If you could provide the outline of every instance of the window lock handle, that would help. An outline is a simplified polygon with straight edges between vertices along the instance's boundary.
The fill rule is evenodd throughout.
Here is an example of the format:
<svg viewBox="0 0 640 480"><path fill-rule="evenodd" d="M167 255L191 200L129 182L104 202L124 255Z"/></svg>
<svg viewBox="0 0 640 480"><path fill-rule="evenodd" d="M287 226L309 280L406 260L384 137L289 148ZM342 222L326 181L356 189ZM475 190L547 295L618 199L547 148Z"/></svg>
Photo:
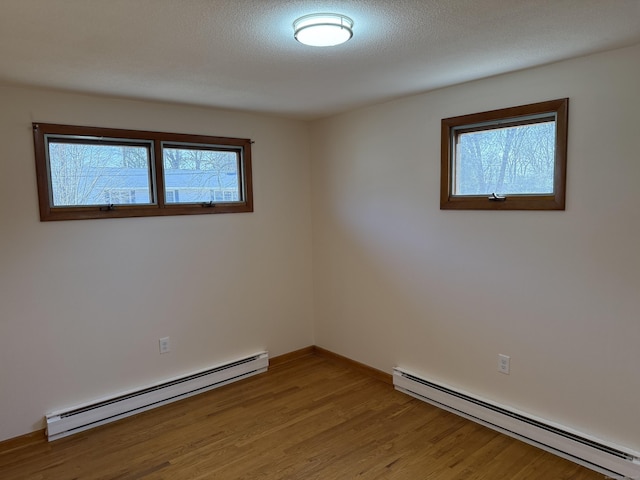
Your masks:
<svg viewBox="0 0 640 480"><path fill-rule="evenodd" d="M505 196L497 195L494 191L488 198L488 200L493 201L497 201L501 202L506 201L506 197Z"/></svg>

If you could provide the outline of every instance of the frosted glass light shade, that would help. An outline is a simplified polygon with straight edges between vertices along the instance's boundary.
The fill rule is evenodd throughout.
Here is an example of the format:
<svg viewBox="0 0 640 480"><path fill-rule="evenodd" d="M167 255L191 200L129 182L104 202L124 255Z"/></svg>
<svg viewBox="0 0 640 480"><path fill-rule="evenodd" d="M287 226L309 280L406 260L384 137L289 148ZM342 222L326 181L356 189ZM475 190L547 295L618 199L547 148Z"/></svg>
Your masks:
<svg viewBox="0 0 640 480"><path fill-rule="evenodd" d="M339 45L349 40L353 35L353 20L346 16L339 14L325 13L327 14L312 14L301 17L294 21L293 25L294 29L294 35L297 41L306 45L322 47Z"/></svg>

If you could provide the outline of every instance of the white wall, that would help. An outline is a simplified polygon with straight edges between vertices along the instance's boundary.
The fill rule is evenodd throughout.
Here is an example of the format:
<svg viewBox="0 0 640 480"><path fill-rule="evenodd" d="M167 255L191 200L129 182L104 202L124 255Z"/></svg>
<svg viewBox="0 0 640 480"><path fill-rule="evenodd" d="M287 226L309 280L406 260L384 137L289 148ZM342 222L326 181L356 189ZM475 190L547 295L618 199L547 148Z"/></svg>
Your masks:
<svg viewBox="0 0 640 480"><path fill-rule="evenodd" d="M315 326L315 344L388 372L397 365L484 397L640 451L640 180L640 45L405 98L313 123L311 132ZM440 125L441 118L570 96L567 207L564 212L439 211ZM496 372L498 352L512 356L510 376Z"/></svg>
<svg viewBox="0 0 640 480"><path fill-rule="evenodd" d="M308 147L308 127L306 123L210 109L113 99L0 86L0 320L0 440L42 428L43 415L48 411L141 386L266 349L274 356L313 344L312 317L310 187ZM176 217L46 222L39 222L31 121L251 138L256 142L253 148L254 213ZM159 356L158 338L170 335L172 352Z"/></svg>

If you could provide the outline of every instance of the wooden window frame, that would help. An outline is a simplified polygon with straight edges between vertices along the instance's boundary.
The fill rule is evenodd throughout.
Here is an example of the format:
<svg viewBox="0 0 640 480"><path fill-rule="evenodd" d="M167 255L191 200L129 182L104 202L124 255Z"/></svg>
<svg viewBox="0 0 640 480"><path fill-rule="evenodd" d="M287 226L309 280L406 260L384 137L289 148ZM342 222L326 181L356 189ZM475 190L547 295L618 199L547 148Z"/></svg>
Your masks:
<svg viewBox="0 0 640 480"><path fill-rule="evenodd" d="M554 100L472 114L442 119L441 124L441 160L440 209L483 210L565 210L568 119L568 98ZM499 127L506 127L514 125L533 124L540 120L535 118L547 114L555 116L555 154L553 188L553 194L507 195L503 198L491 200L487 195L453 195L455 149L456 134L461 131L467 132Z"/></svg>
<svg viewBox="0 0 640 480"><path fill-rule="evenodd" d="M39 123L32 123L33 128L40 217L43 221L138 217L253 212L252 176L251 163L251 140L247 139L119 129ZM48 161L48 135L74 138L83 137L95 142L96 139L151 142L150 175L150 196L151 204L121 204L106 208L102 205L78 206L53 206L53 198ZM214 203L210 202L198 203L166 204L163 165L163 144L181 144L211 147L218 147L222 150L234 149L240 151L240 167L238 171L241 201Z"/></svg>

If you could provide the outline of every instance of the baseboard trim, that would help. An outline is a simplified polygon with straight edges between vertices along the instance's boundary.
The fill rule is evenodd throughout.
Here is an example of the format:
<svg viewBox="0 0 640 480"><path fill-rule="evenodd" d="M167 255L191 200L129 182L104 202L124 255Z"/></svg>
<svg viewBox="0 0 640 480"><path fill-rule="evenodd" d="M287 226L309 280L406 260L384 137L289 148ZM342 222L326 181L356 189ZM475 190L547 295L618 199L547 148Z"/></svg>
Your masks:
<svg viewBox="0 0 640 480"><path fill-rule="evenodd" d="M274 367L302 358L313 355L315 350L315 346L309 346L304 348L300 349L284 354L270 358L269 365L270 368Z"/></svg>
<svg viewBox="0 0 640 480"><path fill-rule="evenodd" d="M26 434L0 441L0 455L3 455L11 453L34 444L46 444L46 433L45 429L41 429Z"/></svg>
<svg viewBox="0 0 640 480"><path fill-rule="evenodd" d="M341 363L389 385L393 385L393 376L389 374L377 369L356 361L349 358L317 346L312 347L315 355Z"/></svg>

